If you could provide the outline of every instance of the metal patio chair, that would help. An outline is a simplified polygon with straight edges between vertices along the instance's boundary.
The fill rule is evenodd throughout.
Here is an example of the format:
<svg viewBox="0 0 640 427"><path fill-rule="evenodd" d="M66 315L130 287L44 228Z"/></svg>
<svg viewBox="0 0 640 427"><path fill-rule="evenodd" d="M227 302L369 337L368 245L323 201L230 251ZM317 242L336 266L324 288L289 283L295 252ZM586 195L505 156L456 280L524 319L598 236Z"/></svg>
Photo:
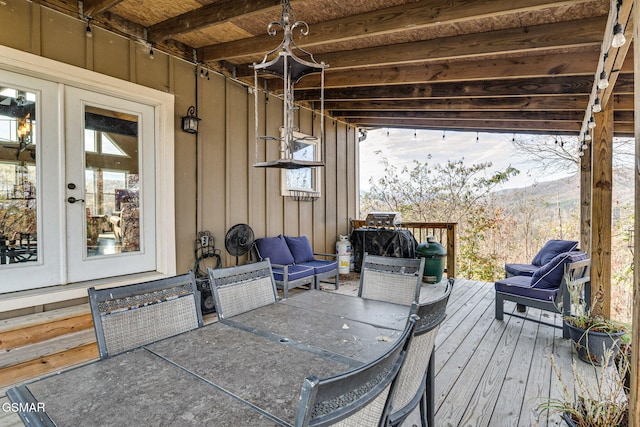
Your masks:
<svg viewBox="0 0 640 427"><path fill-rule="evenodd" d="M211 288L215 301L218 318L225 319L270 304L274 303L278 300L276 287L269 259L263 261L239 266L217 269L208 268Z"/></svg>
<svg viewBox="0 0 640 427"><path fill-rule="evenodd" d="M434 402L435 372L435 342L440 325L446 317L446 308L453 284L453 279L449 279L444 294L436 299L422 304L415 304L411 310L420 317L416 322L413 338L405 356L405 359L397 379L396 389L391 402L391 412L389 418L389 426L399 426L415 408L420 405L420 418L422 427L434 427L435 406Z"/></svg>
<svg viewBox="0 0 640 427"><path fill-rule="evenodd" d="M419 300L420 291L425 262L425 258L416 259L374 256L365 253L362 263L358 296L363 298L411 306L413 302Z"/></svg>
<svg viewBox="0 0 640 427"><path fill-rule="evenodd" d="M336 426L340 427L375 426L385 426L387 421L390 397L393 393L396 378L404 359L407 347L411 339L416 320L415 316L411 316L402 335L386 353L370 363L342 374L323 379L312 376L305 379L303 384L294 426L298 427L309 426Z"/></svg>
<svg viewBox="0 0 640 427"><path fill-rule="evenodd" d="M193 272L182 275L118 287L98 289L88 288L89 299L100 356L102 359L172 336L203 326L200 302L200 294L197 289Z"/></svg>

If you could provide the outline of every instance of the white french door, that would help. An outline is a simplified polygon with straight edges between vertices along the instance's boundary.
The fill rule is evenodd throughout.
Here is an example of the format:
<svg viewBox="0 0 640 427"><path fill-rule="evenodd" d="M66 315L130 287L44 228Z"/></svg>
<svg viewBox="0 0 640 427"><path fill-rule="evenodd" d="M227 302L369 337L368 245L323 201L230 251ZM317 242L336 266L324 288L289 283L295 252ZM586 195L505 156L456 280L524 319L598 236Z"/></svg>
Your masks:
<svg viewBox="0 0 640 427"><path fill-rule="evenodd" d="M61 266L64 262L61 252L63 246L59 231L64 228L60 213L63 208L59 191L59 179L61 171L61 160L60 146L57 141L59 133L58 110L58 84L20 74L0 70L0 289L2 293L57 284L63 280Z"/></svg>
<svg viewBox="0 0 640 427"><path fill-rule="evenodd" d="M157 270L156 201L157 106L146 104L0 69L0 293L4 293Z"/></svg>
<svg viewBox="0 0 640 427"><path fill-rule="evenodd" d="M72 87L65 87L65 119L66 153L65 186L67 281L75 282L105 277L155 270L156 264L155 225L155 201L154 108L147 105Z"/></svg>

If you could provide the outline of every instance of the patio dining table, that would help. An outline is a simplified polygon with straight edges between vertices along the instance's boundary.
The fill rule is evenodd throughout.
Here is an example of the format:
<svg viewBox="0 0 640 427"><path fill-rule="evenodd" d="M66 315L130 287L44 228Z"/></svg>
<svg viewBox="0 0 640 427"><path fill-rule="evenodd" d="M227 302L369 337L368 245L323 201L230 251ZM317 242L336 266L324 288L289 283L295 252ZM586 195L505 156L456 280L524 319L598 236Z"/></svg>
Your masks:
<svg viewBox="0 0 640 427"><path fill-rule="evenodd" d="M311 375L325 377L337 374L363 364L384 353L401 334L409 313L409 307L321 291L310 290L282 301L102 360L93 362L17 386L7 392L11 401L23 405L21 416L27 425L86 426L131 425L214 425L219 426L252 425L291 425L294 420L303 379Z"/></svg>

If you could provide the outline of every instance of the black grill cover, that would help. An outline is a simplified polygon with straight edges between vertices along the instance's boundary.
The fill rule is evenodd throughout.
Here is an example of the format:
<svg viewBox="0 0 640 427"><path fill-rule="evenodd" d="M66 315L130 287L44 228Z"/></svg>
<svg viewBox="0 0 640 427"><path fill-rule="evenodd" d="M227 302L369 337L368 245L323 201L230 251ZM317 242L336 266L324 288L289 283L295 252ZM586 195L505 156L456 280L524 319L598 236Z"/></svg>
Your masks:
<svg viewBox="0 0 640 427"><path fill-rule="evenodd" d="M352 231L350 238L354 254L354 269L359 272L361 270L362 260L365 252L371 255L386 256L404 258L416 258L416 251L417 243L411 232L407 230L403 230L376 228L360 228Z"/></svg>

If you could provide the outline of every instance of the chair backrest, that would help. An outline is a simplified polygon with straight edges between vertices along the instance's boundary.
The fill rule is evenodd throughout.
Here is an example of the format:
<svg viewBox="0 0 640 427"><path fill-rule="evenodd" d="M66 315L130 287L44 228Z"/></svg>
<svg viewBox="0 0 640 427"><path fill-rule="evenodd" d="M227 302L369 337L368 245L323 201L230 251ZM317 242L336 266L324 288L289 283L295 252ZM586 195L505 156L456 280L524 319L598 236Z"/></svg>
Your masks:
<svg viewBox="0 0 640 427"><path fill-rule="evenodd" d="M273 303L277 302L277 292L270 261L267 259L263 261L239 266L216 269L208 268L211 288L215 301L218 318L224 319Z"/></svg>
<svg viewBox="0 0 640 427"><path fill-rule="evenodd" d="M561 293L563 303L563 307L568 306L563 311L565 315L578 314L583 314L573 312L573 306L577 306L582 307L587 314L590 310L591 296L591 284L590 277L591 259L582 260L568 263L565 266L565 271L563 278ZM571 289L575 289L576 297L580 300L576 301L572 300ZM563 301L568 301L567 305Z"/></svg>
<svg viewBox="0 0 640 427"><path fill-rule="evenodd" d="M405 356L405 360L398 376L395 392L392 399L390 419L396 424L415 409L425 392L427 371L440 325L446 316L446 308L452 288L450 280L443 294L436 299L422 304L416 304L412 306L412 312L418 316L413 338Z"/></svg>
<svg viewBox="0 0 640 427"><path fill-rule="evenodd" d="M372 256L365 253L362 263L358 296L369 299L411 306L413 302L419 300L420 290L425 262L425 258L414 259L378 256Z"/></svg>
<svg viewBox="0 0 640 427"><path fill-rule="evenodd" d="M312 376L305 379L302 387L297 414L294 426L298 427L307 426L338 426L342 427L359 426L384 426L388 414L389 398L392 394L396 377L403 362L406 349L412 336L415 325L415 316L411 316L403 333L390 350L375 360L363 366L338 375L323 379Z"/></svg>
<svg viewBox="0 0 640 427"><path fill-rule="evenodd" d="M203 323L200 302L200 294L197 289L194 276L192 272L182 275L118 287L98 289L92 288L88 289L90 304L100 356L103 359L183 332L201 327Z"/></svg>

